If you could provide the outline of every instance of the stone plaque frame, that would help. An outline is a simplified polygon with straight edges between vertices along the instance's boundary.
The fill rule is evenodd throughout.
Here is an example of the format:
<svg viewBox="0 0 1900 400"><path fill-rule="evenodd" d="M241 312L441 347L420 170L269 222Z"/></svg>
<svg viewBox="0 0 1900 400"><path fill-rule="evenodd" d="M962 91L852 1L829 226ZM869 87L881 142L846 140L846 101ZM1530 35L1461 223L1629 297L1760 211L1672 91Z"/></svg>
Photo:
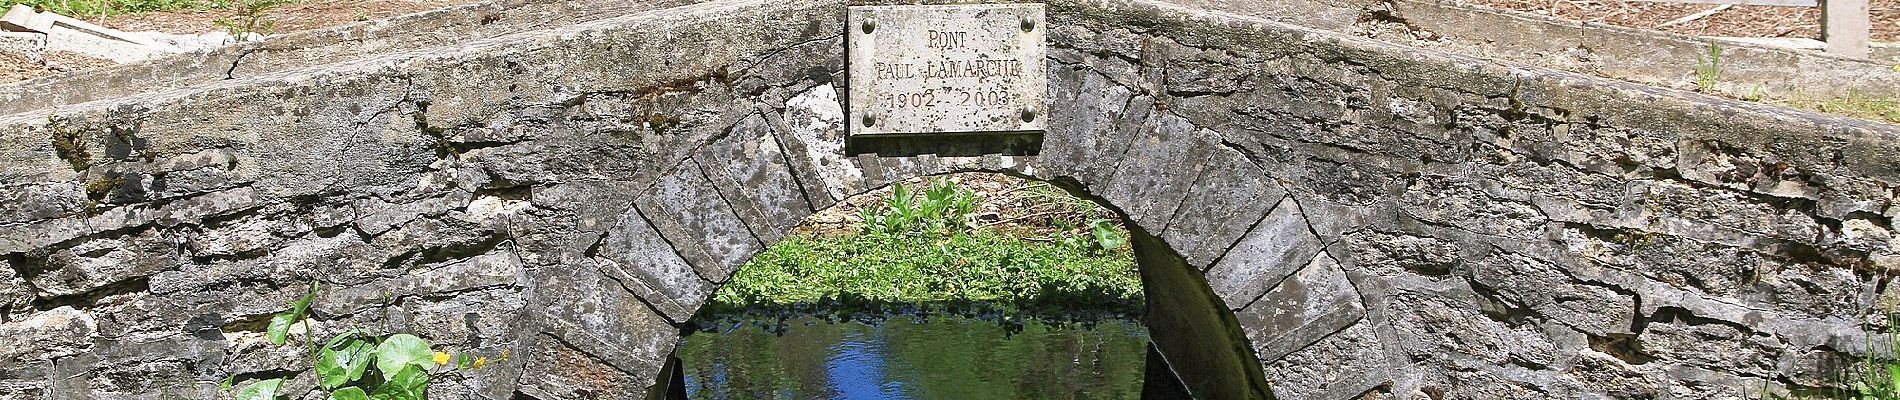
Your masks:
<svg viewBox="0 0 1900 400"><path fill-rule="evenodd" d="M1040 3L1005 4L848 6L847 29L848 120L852 137L980 133L1023 133L1043 131L1047 115L1046 8Z"/></svg>

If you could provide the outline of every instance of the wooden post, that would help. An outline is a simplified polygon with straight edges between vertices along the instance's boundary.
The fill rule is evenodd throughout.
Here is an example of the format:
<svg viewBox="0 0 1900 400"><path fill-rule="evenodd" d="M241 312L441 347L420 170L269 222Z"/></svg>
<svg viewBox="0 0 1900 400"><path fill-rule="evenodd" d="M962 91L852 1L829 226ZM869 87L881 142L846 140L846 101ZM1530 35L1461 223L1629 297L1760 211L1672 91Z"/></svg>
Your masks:
<svg viewBox="0 0 1900 400"><path fill-rule="evenodd" d="M1822 29L1827 52L1833 54L1850 57L1865 58L1869 56L1869 36L1870 28L1868 0L1822 0L1821 4L1823 16Z"/></svg>

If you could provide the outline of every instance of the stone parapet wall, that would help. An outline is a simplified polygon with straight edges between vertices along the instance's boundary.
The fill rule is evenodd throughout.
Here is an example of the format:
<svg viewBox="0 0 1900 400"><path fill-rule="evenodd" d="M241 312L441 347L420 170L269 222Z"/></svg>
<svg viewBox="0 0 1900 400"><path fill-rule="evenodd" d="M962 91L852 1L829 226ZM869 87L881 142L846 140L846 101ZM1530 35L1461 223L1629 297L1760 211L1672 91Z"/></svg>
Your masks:
<svg viewBox="0 0 1900 400"><path fill-rule="evenodd" d="M440 51L432 49L475 41L696 3L702 0L494 0L385 19L271 37L261 41L240 43L187 55L133 63L121 67L79 71L66 76L0 85L0 114L22 113L99 100L213 84L219 81L337 63L371 59L391 53Z"/></svg>
<svg viewBox="0 0 1900 400"><path fill-rule="evenodd" d="M843 4L819 1L725 0L513 35L0 117L0 339L0 399L207 397L220 380L287 377L298 394L313 388L306 351L264 344L263 323L315 280L324 281L308 330L324 336L355 326L418 333L446 349L511 358L437 380L431 398L643 398L652 392L683 324L741 264L818 209L905 178L962 171L991 171L1047 180L1114 209L1146 236L1138 249L1159 313L1187 323L1155 324L1158 346L1193 392L1211 397L1261 396L1236 387L1268 387L1282 398L1577 398L1732 398L1759 391L1828 386L1827 371L1862 354L1866 310L1890 302L1883 271L1900 266L1892 224L1900 214L1900 128L1421 50L1246 17L1141 0L1064 0L1050 3L1050 127L1039 155L970 157L846 155L843 133ZM1204 369L1258 363L1259 370Z"/></svg>

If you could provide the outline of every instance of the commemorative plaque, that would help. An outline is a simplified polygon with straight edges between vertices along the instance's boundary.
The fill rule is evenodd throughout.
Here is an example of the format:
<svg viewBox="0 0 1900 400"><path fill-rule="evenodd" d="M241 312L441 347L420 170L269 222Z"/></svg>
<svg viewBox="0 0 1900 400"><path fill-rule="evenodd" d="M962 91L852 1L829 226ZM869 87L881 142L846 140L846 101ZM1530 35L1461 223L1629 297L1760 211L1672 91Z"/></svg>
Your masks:
<svg viewBox="0 0 1900 400"><path fill-rule="evenodd" d="M903 135L988 132L1013 133L1042 131L1046 120L1045 11L1043 4L967 4L941 5L851 6L848 10L848 74L849 120L852 135Z"/></svg>

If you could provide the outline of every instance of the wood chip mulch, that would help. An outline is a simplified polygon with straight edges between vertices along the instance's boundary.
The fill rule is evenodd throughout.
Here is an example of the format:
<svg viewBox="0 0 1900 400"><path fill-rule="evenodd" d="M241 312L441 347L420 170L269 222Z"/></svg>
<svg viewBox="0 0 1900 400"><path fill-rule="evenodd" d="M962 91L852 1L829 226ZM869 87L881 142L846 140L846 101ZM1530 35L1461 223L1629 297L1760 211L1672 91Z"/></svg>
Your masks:
<svg viewBox="0 0 1900 400"><path fill-rule="evenodd" d="M1633 28L1657 30L1690 35L1706 36L1801 38L1820 39L1820 15L1819 7L1790 7L1747 5L1737 5L1700 19L1669 26L1662 24L1720 6L1715 4L1658 3L1622 1L1575 0L1460 0L1462 4L1507 9L1574 20L1595 22ZM1875 41L1893 42L1900 39L1900 0L1870 0L1871 38Z"/></svg>

